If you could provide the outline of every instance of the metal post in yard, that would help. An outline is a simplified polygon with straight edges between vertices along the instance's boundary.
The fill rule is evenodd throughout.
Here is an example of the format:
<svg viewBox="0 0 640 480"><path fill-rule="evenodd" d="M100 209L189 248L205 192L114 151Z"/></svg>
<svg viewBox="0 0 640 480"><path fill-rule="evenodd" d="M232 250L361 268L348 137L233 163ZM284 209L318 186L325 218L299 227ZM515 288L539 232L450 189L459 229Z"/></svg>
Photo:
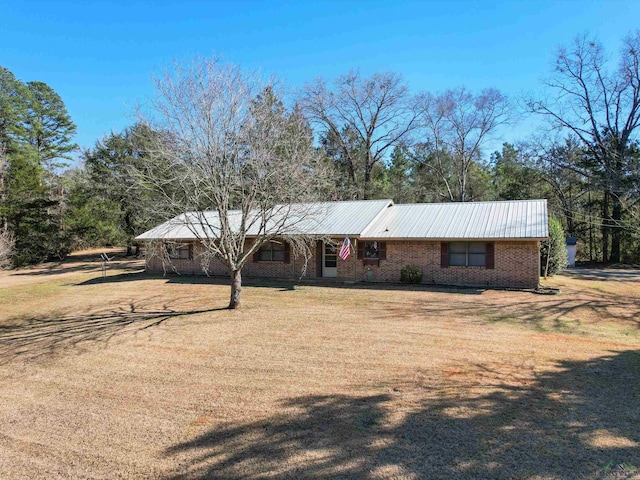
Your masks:
<svg viewBox="0 0 640 480"><path fill-rule="evenodd" d="M354 239L354 283L357 283L357 246L358 238Z"/></svg>

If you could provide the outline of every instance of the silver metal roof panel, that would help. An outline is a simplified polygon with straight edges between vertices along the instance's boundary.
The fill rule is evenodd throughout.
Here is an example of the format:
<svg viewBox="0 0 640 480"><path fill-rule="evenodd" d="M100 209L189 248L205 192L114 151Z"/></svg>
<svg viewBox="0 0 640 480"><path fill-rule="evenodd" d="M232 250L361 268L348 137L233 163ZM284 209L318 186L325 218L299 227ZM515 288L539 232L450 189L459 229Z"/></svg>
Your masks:
<svg viewBox="0 0 640 480"><path fill-rule="evenodd" d="M250 212L245 219L248 236L254 236L261 232L277 232L281 234L308 234L322 236L359 236L393 201L386 200L324 202L309 204L277 205L271 211L268 219L264 220L259 212ZM182 240L202 238L219 238L221 226L218 213L213 211L189 212L178 216L138 236L135 240L170 239L178 239ZM239 231L242 220L242 213L236 210L228 213L227 218L232 231Z"/></svg>
<svg viewBox="0 0 640 480"><path fill-rule="evenodd" d="M361 234L361 238L383 239L543 239L548 237L547 211L547 200L523 200L519 201L473 202L394 205L387 209Z"/></svg>
<svg viewBox="0 0 640 480"><path fill-rule="evenodd" d="M375 239L529 239L543 239L548 237L547 210L546 200L420 204L394 205L391 200L372 200L368 201L323 202L309 204L280 205L273 208L271 217L266 221L257 213L249 214L245 220L248 236L255 236L259 231L337 237L348 235L356 237ZM220 223L217 212L207 211L182 214L138 236L136 240L216 238L220 235ZM231 211L228 215L228 221L232 231L239 231L242 219L241 211Z"/></svg>

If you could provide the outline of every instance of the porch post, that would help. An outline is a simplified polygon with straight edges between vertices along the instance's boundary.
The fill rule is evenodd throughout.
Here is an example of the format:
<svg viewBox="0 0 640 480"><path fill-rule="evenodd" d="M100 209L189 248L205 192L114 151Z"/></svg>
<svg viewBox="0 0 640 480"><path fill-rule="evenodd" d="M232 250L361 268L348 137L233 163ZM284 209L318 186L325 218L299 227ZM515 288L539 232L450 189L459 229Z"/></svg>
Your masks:
<svg viewBox="0 0 640 480"><path fill-rule="evenodd" d="M354 239L354 256L353 254L354 260L354 283L357 282L357 260L358 254L357 255L358 250L357 245L358 238Z"/></svg>

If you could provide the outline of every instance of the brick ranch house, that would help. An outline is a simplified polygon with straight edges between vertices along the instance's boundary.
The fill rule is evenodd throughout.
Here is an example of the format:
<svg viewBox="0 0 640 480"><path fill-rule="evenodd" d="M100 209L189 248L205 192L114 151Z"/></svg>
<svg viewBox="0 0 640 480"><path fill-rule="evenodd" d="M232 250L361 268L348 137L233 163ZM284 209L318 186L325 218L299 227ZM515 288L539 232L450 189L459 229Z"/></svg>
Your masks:
<svg viewBox="0 0 640 480"><path fill-rule="evenodd" d="M312 257L307 264L305 278L333 279L338 282L399 282L401 268L413 264L422 270L424 284L533 288L538 287L540 268L539 242L548 238L547 205L545 200L415 204L397 205L391 200L370 200L365 201L323 202L311 205L323 214L313 220L296 224L299 231L317 238ZM181 274L204 274L199 254L203 248L192 228L185 227L185 215L181 215L137 237L140 242L164 241L174 270ZM243 269L244 277L298 279L303 272L304 259L292 255L288 243L275 239L261 247ZM164 272L163 261L156 256L147 256L146 269L152 272ZM337 254L346 236L351 240L352 254L345 262ZM209 275L228 275L226 267L216 259L209 264ZM199 212L207 216L208 225L215 224L215 212Z"/></svg>

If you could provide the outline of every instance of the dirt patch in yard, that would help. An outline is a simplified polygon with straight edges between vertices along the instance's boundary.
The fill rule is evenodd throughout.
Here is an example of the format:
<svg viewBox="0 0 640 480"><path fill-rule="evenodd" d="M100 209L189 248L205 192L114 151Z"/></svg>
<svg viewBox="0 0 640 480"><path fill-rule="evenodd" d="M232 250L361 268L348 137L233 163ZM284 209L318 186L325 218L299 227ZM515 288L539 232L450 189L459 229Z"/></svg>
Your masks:
<svg viewBox="0 0 640 480"><path fill-rule="evenodd" d="M91 262L77 261L48 268L40 275L1 274L0 285L0 478L315 478L635 478L640 461L640 329L640 286L637 279L605 280L563 276L550 279L547 284L561 288L561 295L540 296L525 292L431 288L334 288L323 286L254 285L245 287L242 311L225 311L229 287L202 278L145 276L138 264L115 260L105 280Z"/></svg>

